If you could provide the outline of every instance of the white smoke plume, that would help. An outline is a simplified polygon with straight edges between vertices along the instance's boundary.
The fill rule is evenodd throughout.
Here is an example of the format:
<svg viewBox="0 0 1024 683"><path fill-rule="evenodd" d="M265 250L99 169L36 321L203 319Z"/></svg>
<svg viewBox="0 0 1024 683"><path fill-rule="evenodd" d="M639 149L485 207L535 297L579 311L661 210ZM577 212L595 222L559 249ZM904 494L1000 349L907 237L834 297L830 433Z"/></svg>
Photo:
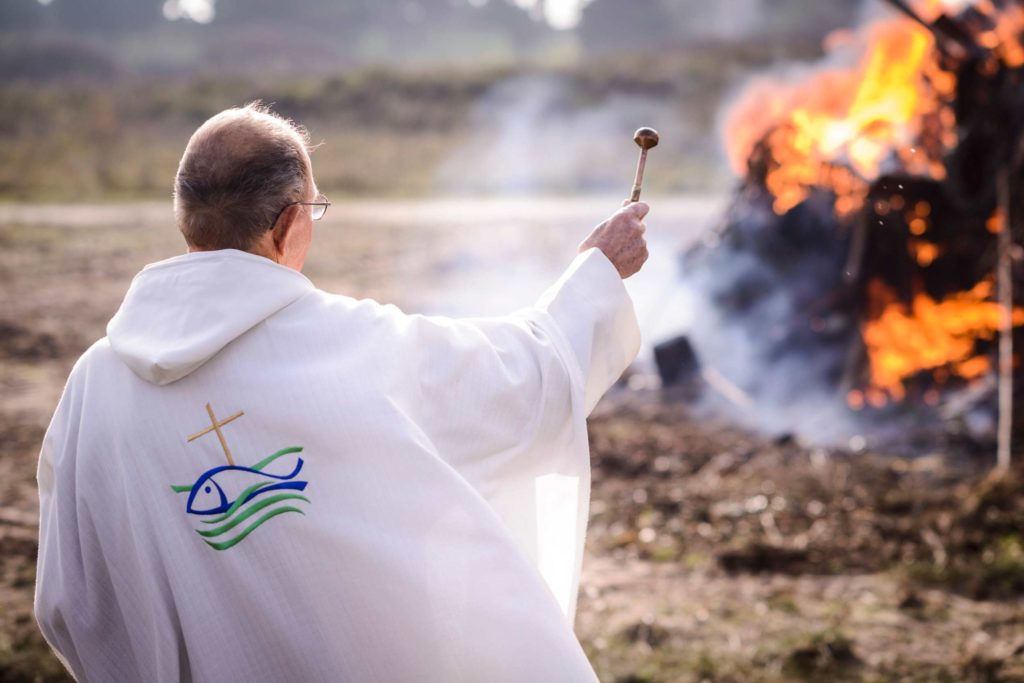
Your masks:
<svg viewBox="0 0 1024 683"><path fill-rule="evenodd" d="M515 4L523 9L528 11L536 17L545 21L553 28L560 30L568 30L577 26L581 18L584 7L593 0L514 0Z"/></svg>
<svg viewBox="0 0 1024 683"><path fill-rule="evenodd" d="M210 23L215 18L215 0L166 0L163 6L163 14L166 19L171 20L185 19L204 24Z"/></svg>
<svg viewBox="0 0 1024 683"><path fill-rule="evenodd" d="M674 107L665 101L634 94L610 93L592 101L580 102L579 94L567 78L553 74L514 76L499 83L477 102L467 125L469 132L464 143L451 154L437 172L439 189L445 193L515 194L560 193L628 193L636 150L631 138L635 129L641 125L663 126L670 135L660 153L684 138L686 129Z"/></svg>
<svg viewBox="0 0 1024 683"><path fill-rule="evenodd" d="M593 0L514 0L516 5L549 24L553 28L561 30L570 30L579 24L584 7ZM169 20L185 19L204 24L209 23L215 18L215 0L166 0L163 7L163 15ZM487 0L466 0L472 5L484 5ZM42 4L48 4L53 0L37 0Z"/></svg>

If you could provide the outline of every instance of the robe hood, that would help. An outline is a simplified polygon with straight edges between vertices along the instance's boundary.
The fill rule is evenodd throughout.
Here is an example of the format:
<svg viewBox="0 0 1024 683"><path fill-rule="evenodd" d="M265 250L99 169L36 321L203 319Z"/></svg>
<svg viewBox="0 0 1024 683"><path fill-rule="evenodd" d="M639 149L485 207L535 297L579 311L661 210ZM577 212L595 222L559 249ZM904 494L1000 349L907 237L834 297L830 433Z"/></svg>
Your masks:
<svg viewBox="0 0 1024 683"><path fill-rule="evenodd" d="M118 311L106 327L111 349L143 380L160 385L172 383L194 371L244 333L314 289L313 284L300 273L261 256L231 249L186 254L146 266L134 279Z"/></svg>

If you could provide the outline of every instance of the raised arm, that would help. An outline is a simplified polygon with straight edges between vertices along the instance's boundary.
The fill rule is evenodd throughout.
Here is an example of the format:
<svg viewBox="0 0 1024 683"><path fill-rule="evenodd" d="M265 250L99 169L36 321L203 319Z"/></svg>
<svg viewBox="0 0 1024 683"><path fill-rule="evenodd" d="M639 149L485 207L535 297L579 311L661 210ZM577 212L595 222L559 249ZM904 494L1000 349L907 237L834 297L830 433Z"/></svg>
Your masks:
<svg viewBox="0 0 1024 683"><path fill-rule="evenodd" d="M481 488L513 469L536 475L561 469L555 458L546 458L544 453L559 447L575 409L587 415L635 357L641 343L633 306L621 280L637 272L647 258L643 220L646 204L630 204L599 225L580 245L577 257L554 285L532 306L505 317L457 320L426 316L409 316L406 321L408 338L417 350L410 378L417 382L421 398L421 423L443 457Z"/></svg>

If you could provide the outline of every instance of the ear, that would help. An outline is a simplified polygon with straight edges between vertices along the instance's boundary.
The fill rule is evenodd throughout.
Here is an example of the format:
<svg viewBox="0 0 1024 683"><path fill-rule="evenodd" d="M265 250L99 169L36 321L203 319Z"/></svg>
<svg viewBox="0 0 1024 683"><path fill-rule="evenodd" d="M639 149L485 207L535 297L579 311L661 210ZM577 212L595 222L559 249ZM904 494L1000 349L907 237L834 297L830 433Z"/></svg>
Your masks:
<svg viewBox="0 0 1024 683"><path fill-rule="evenodd" d="M284 255L285 250L285 246L290 235L299 211L302 207L299 205L293 205L286 208L279 217L277 222L272 230L272 237L275 250L278 256Z"/></svg>

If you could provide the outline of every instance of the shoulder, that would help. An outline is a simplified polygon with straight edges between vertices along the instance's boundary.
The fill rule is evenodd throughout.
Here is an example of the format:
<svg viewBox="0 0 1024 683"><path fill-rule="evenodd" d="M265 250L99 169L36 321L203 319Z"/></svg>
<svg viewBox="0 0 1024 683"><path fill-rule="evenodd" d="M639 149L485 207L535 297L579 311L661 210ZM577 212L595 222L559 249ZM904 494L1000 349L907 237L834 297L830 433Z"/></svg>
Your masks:
<svg viewBox="0 0 1024 683"><path fill-rule="evenodd" d="M504 332L516 334L530 333L537 318L546 316L545 312L535 307L524 308L508 315L484 318L465 318L405 312L395 304L380 302L370 298L358 299L317 289L297 303L295 314L316 319L319 325L334 323L346 332L357 332L363 335L403 339L418 343L436 339L447 339L453 342L466 343L475 338L485 339L489 336Z"/></svg>
<svg viewBox="0 0 1024 683"><path fill-rule="evenodd" d="M81 400L86 393L85 388L96 377L101 377L109 374L112 365L116 364L116 357L105 336L91 345L75 362L68 376L53 414L47 433L47 439L51 439L55 433L68 426L69 414L79 411Z"/></svg>
<svg viewBox="0 0 1024 683"><path fill-rule="evenodd" d="M95 342L81 355L72 368L72 374L79 372L85 372L92 368L105 365L117 359L116 355L111 346L107 337L103 337Z"/></svg>
<svg viewBox="0 0 1024 683"><path fill-rule="evenodd" d="M120 372L130 372L112 348L107 337L103 337L95 342L83 352L73 365L68 377L67 387L71 387L81 383L93 381L97 378L103 378L108 379Z"/></svg>
<svg viewBox="0 0 1024 683"><path fill-rule="evenodd" d="M397 305L381 303L371 298L355 298L316 289L291 306L296 314L302 316L315 316L319 322L334 320L342 323L347 327L360 324L372 325L391 324L413 317L405 313Z"/></svg>

